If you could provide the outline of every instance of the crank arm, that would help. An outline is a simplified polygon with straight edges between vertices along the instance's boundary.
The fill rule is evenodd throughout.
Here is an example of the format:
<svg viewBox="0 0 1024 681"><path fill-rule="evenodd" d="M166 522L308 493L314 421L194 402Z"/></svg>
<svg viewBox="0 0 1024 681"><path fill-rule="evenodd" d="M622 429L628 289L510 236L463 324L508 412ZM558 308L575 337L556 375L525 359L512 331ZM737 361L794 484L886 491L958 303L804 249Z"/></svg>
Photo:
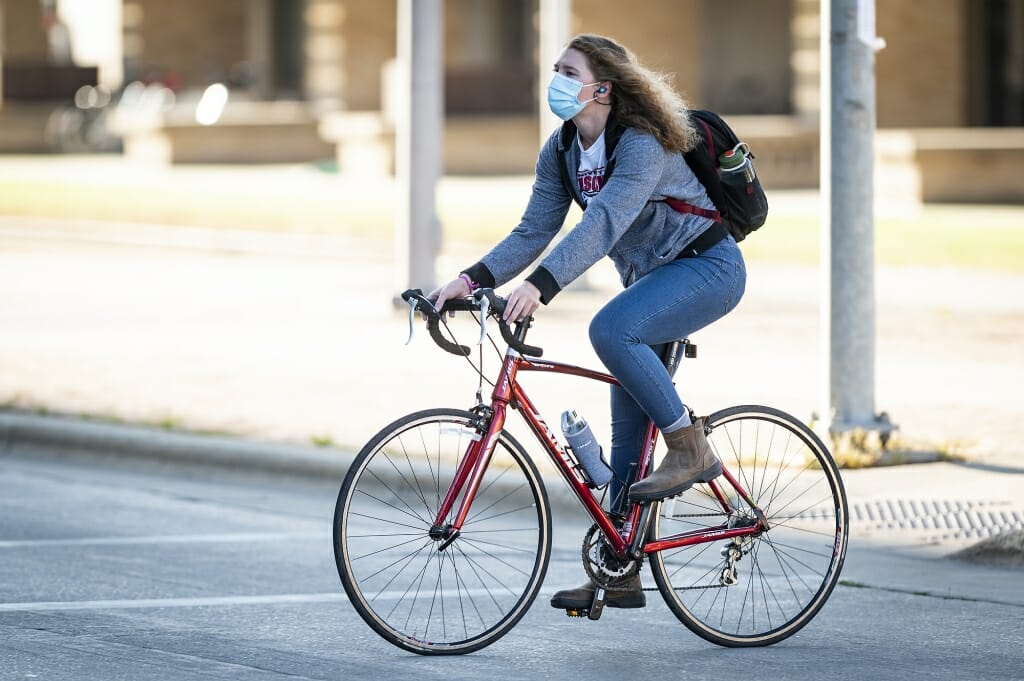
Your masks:
<svg viewBox="0 0 1024 681"><path fill-rule="evenodd" d="M603 587L597 586L595 590L589 611L587 616L590 620L595 621L601 617L605 605L606 591Z"/></svg>

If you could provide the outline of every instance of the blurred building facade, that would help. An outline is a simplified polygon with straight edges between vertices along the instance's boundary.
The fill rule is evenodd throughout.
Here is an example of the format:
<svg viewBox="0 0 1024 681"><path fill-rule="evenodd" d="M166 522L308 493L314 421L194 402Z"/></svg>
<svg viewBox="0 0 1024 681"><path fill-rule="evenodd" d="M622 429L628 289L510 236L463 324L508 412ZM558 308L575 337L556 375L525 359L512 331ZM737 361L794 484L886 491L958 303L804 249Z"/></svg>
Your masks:
<svg viewBox="0 0 1024 681"><path fill-rule="evenodd" d="M140 120L123 117L124 153L172 162L233 161L297 161L337 156L341 172L388 172L391 162L390 85L396 49L396 1L346 0L103 0L114 7L98 18L80 9L95 0L2 0L3 107L0 111L0 143L10 149L10 134L17 116L57 94L68 97L82 80L163 83L176 93L175 103ZM757 151L762 175L769 188L817 186L820 0L644 0L642 6L605 0L445 0L445 168L450 173L531 173L541 134L538 108L550 66L538 64L538 15L541 3L562 2L571 12L571 32L604 33L628 45L650 68L670 74L692 105L725 113ZM889 186L926 200L1024 200L1024 0L876 0L878 33L888 44L877 56L878 168ZM72 35L103 29L119 37L106 53L58 66L54 54L50 9ZM227 84L231 97L214 125L197 125L192 114L204 88L215 82ZM1013 179L995 184L987 177L995 157ZM27 86L41 75L54 86L40 93Z"/></svg>

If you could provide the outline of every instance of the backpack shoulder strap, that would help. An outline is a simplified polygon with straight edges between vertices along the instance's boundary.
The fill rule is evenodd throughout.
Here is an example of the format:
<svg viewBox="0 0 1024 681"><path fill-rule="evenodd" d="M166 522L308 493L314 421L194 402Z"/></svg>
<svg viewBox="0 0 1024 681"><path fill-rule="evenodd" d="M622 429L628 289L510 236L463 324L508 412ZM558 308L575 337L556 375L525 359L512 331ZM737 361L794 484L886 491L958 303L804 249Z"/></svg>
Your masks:
<svg viewBox="0 0 1024 681"><path fill-rule="evenodd" d="M567 153L570 145L575 143L577 131L575 124L571 120L563 123L559 136L557 148L559 172L564 186L570 196L582 209L586 208L579 197L578 191L571 177L567 163ZM606 163L604 177L604 183L608 181L615 166L615 158L614 151L625 129L614 117L610 115L605 128L605 147Z"/></svg>
<svg viewBox="0 0 1024 681"><path fill-rule="evenodd" d="M697 146L684 154L686 162L704 188L713 204L721 211L726 204L718 174L717 165L717 159L714 120L719 117L712 112L701 110L694 110L690 112L691 118L697 127L701 138Z"/></svg>
<svg viewBox="0 0 1024 681"><path fill-rule="evenodd" d="M705 189L713 204L719 208L724 205L716 167L717 161L714 133L712 125L717 117L714 113L702 110L691 110L690 115L700 134L701 138L697 146L684 154L687 164ZM698 215L712 220L717 223L724 221L720 210L708 210L671 197L665 199L665 203L678 212Z"/></svg>
<svg viewBox="0 0 1024 681"><path fill-rule="evenodd" d="M561 179L564 187L570 196L581 208L585 208L572 181L567 164L567 153L570 144L574 143L577 132L576 126L571 120L563 123L559 134L559 138L556 149L557 151L557 162Z"/></svg>
<svg viewBox="0 0 1024 681"><path fill-rule="evenodd" d="M607 122L605 130L605 146L607 159L604 177L605 184L610 177L615 166L616 161L615 150L620 139L626 128L610 115Z"/></svg>
<svg viewBox="0 0 1024 681"><path fill-rule="evenodd" d="M666 197L663 201L674 210L681 213L686 213L696 215L710 219L716 223L721 223L723 219L719 211L707 209L670 197Z"/></svg>
<svg viewBox="0 0 1024 681"><path fill-rule="evenodd" d="M701 128L708 146L709 153L714 154L714 142L719 141L721 147L733 148L740 141L735 133L727 123L717 113L707 110L690 110L691 119L698 123ZM716 135L722 139L715 140Z"/></svg>

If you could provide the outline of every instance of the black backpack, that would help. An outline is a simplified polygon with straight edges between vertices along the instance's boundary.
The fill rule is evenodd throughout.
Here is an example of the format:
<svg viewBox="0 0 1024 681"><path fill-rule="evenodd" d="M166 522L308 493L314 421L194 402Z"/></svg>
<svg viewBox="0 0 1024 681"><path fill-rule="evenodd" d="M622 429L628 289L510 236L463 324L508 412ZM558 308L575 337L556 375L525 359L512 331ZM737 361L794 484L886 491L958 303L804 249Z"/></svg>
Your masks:
<svg viewBox="0 0 1024 681"><path fill-rule="evenodd" d="M715 113L707 110L693 110L690 117L701 132L701 144L685 154L685 159L719 211L721 220L737 242L741 241L749 234L763 225L766 219L768 208L765 192L755 172L753 179L740 186L723 183L720 178L718 156L741 145L739 138L723 119ZM747 157L751 164L754 157L748 147ZM681 208L669 202L676 210Z"/></svg>
<svg viewBox="0 0 1024 681"><path fill-rule="evenodd" d="M701 135L700 145L684 155L685 159L718 210L712 212L670 197L664 202L677 211L697 214L724 224L738 243L750 233L764 224L768 208L765 194L757 176L743 188L724 184L720 181L718 156L741 143L730 127L715 112L693 109L690 113ZM575 142L576 126L570 121L563 124L558 145L559 169L563 183L568 193L584 208L577 197L566 163L566 148ZM608 160L604 178L607 183L614 166L613 151L623 130L622 126L610 118L605 135ZM748 159L753 159L754 155L748 152Z"/></svg>

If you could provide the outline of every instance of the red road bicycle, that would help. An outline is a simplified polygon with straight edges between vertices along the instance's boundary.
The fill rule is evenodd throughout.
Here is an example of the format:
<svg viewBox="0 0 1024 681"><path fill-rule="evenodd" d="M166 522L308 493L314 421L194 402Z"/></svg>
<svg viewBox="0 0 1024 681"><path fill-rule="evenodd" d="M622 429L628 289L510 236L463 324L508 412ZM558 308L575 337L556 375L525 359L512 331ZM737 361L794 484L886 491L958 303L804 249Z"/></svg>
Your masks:
<svg viewBox="0 0 1024 681"><path fill-rule="evenodd" d="M675 497L642 504L622 502L607 511L569 447L563 446L529 398L519 377L530 372L551 373L616 384L612 375L540 358L543 350L525 344L531 318L510 327L499 318L505 301L486 288L470 298L447 302L445 311L475 311L485 340L488 317L496 320L507 346L488 404L479 399L472 409L429 409L400 418L376 434L356 457L341 487L335 511L333 537L337 568L351 604L370 627L395 646L421 654L461 654L479 650L504 636L530 608L543 582L551 552L551 512L545 484L523 446L504 429L509 406L517 410L594 523L583 539L582 556L585 570L598 586L591 607L567 614L600 618L607 590L619 589L638 573L646 556L657 587L671 611L694 633L723 647L762 646L780 642L805 626L823 606L838 580L847 548L848 510L840 474L827 448L810 429L786 413L764 406L736 406L712 413L706 420L706 437L723 463L723 474L711 482L698 484ZM446 351L469 357L469 348L445 337L440 324L448 325L419 290L402 293L412 314L426 314L432 339ZM634 478L641 479L652 470L658 429L649 421ZM672 374L683 356L696 356L696 347L683 339L669 345L663 360Z"/></svg>

